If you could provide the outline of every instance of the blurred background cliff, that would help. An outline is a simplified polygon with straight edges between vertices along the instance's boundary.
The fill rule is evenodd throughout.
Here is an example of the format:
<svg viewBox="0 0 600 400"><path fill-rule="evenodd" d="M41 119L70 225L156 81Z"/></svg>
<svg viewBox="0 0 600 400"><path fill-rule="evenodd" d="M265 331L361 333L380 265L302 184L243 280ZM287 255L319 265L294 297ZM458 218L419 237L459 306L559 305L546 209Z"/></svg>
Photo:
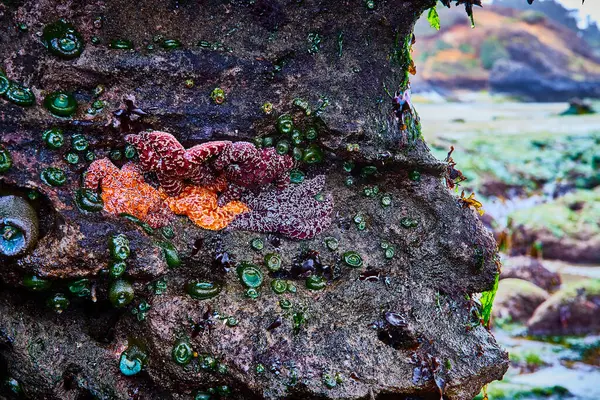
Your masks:
<svg viewBox="0 0 600 400"><path fill-rule="evenodd" d="M423 135L438 158L445 159L451 147L455 149L451 156L467 179L457 190L482 201L485 213L481 218L498 239L504 266L495 303L493 328L498 339L510 353L511 367L503 381L493 383L488 389L489 399L600 399L600 226L600 116L595 112L600 111L600 4L597 0L579 1L536 0L531 6L522 0L493 0L474 10L475 30L461 7L448 9L437 3L441 30L432 29L425 14L416 26L413 58L418 72L411 80L414 102L423 122Z"/></svg>

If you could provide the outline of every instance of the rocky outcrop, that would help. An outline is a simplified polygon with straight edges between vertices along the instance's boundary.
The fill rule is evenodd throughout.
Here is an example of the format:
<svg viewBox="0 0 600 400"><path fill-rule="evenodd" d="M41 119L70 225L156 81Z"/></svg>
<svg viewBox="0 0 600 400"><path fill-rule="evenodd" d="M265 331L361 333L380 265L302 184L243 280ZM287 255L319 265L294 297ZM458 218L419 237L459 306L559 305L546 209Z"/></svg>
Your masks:
<svg viewBox="0 0 600 400"><path fill-rule="evenodd" d="M541 260L535 258L523 256L517 256L515 257L507 257L503 259L503 266L500 279L515 278L528 281L543 289L548 292L553 292L559 289L562 281L560 275L545 268Z"/></svg>
<svg viewBox="0 0 600 400"><path fill-rule="evenodd" d="M501 378L507 367L507 355L474 316L472 294L490 289L499 270L494 240L470 208L443 185L448 166L433 157L421 137L418 116L410 103L391 100L386 91L405 90L414 17L434 3L430 1L403 2L392 8L339 7L338 1L306 1L293 6L283 2L235 2L206 5L158 0L140 4L111 1L90 4L25 1L18 6L2 6L4 20L12 27L27 24L29 31L0 31L0 57L11 80L28 84L38 100L29 109L1 100L0 150L10 155L12 165L0 174L0 191L26 199L39 214L38 244L21 257L2 258L0 306L0 372L16 381L29 398L188 399L202 393L238 399L423 398L472 399L488 381ZM126 146L125 135L151 129L170 133L186 148L211 141L252 141L261 146L289 138L282 133L280 115L287 115L302 134L314 128L317 136L298 140L305 156L294 165L294 181L325 175L323 193L314 196L334 199L326 209L332 225L311 240L293 240L283 236L230 229L215 231L202 229L185 216L172 216L167 228L154 229L141 219L108 213L93 192L81 190L82 175L94 159L110 158L122 175L133 170L125 162L139 163ZM65 61L46 51L34 33L60 17L68 18L87 43L79 57ZM80 108L71 118L55 118L40 105L45 93L59 89L74 93ZM137 173L125 199L129 208L140 180L160 191L156 175ZM50 127L62 129L64 144L58 147L42 133ZM280 267L265 264L271 252L280 255ZM250 263L256 268L251 283L243 268ZM83 147L77 135L83 135L88 143Z"/></svg>
<svg viewBox="0 0 600 400"><path fill-rule="evenodd" d="M500 280L498 291L495 298L493 310L494 318L515 322L525 323L531 317L538 306L550 297L547 292L532 283L525 280L512 278L508 278Z"/></svg>
<svg viewBox="0 0 600 400"><path fill-rule="evenodd" d="M497 61L490 73L489 84L491 89L496 92L512 94L534 101L565 101L577 96L591 98L600 98L600 78L583 81L578 81L564 74L549 73L545 74L524 62L511 59Z"/></svg>
<svg viewBox="0 0 600 400"><path fill-rule="evenodd" d="M420 72L413 86L418 91L439 90L451 91L456 89L489 90L496 93L511 95L525 100L542 102L567 101L574 97L600 98L600 62L591 41L586 42L577 26L565 26L540 13L516 10L506 7L488 6L475 15L478 33L472 36L469 21L455 9L450 10L440 9L440 19L443 29L435 31L427 26L427 20L420 21L416 30L425 37L416 46L417 66Z"/></svg>
<svg viewBox="0 0 600 400"><path fill-rule="evenodd" d="M597 317L600 307L600 280L589 280L569 285L553 295L538 308L527 324L529 334L534 335L583 335L600 332L600 322Z"/></svg>

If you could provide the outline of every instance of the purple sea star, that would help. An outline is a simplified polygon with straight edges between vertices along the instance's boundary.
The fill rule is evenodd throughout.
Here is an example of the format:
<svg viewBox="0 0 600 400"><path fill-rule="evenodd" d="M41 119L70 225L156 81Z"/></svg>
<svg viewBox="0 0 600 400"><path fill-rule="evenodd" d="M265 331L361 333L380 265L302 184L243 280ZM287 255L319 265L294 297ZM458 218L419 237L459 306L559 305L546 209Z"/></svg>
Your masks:
<svg viewBox="0 0 600 400"><path fill-rule="evenodd" d="M197 185L208 185L213 183L218 177L206 162L232 145L230 141L216 141L200 144L186 150L173 135L165 132L151 131L125 137L126 142L136 147L142 169L147 172L155 172L161 186L169 196L176 196L180 194L183 188L185 179Z"/></svg>
<svg viewBox="0 0 600 400"><path fill-rule="evenodd" d="M274 148L257 149L251 142L236 142L222 151L213 164L216 171L223 171L229 184L228 188L220 197L219 204L225 204L230 201L239 199L245 188L251 188L261 187L273 183L280 189L285 188L290 182L288 171L293 167L293 159L287 155L279 155Z"/></svg>
<svg viewBox="0 0 600 400"><path fill-rule="evenodd" d="M333 208L333 199L331 195L322 196L320 193L325 183L325 176L321 175L300 184L292 184L283 189L273 189L256 194L250 192L242 195L241 200L250 207L251 211L237 216L235 220L229 225L230 228L261 232L276 232L294 239L310 239L324 231L331 223L331 215Z"/></svg>

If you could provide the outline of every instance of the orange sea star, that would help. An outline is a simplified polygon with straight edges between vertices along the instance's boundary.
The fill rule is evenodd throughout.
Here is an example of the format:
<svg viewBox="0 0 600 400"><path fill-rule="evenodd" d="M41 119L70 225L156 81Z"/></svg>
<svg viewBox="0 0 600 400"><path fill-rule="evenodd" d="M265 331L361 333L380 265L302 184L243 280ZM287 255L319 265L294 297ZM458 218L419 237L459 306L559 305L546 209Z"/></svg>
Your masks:
<svg viewBox="0 0 600 400"><path fill-rule="evenodd" d="M174 197L168 197L162 188L160 191L161 195L173 213L183 215L187 215L194 223L202 228L212 230L221 230L231 223L237 215L247 212L250 210L245 204L239 201L232 201L221 207L217 205L217 191L223 188L223 184L218 184L213 187L190 186L186 186L178 196Z"/></svg>
<svg viewBox="0 0 600 400"><path fill-rule="evenodd" d="M84 181L84 187L95 190L100 186L102 190L101 195L104 202L104 210L109 213L118 215L124 213L129 214L147 223L153 228L158 228L168 224L173 214L164 202L158 190L146 183L138 167L132 163L128 163L120 169L109 160L104 158L93 162L87 170Z"/></svg>

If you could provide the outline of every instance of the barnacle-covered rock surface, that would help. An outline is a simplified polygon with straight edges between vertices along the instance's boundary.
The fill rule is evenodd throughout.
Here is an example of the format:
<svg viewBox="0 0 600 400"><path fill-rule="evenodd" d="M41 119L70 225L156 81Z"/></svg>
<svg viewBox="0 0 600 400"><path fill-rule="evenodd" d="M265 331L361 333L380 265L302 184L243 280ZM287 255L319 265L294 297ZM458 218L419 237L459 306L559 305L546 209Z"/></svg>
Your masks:
<svg viewBox="0 0 600 400"><path fill-rule="evenodd" d="M445 186L454 169L431 155L421 137L419 116L406 100L413 24L422 11L434 5L434 1L378 1L373 9L362 2L316 1L186 1L154 0L142 2L22 0L0 4L0 197L16 196L37 212L37 220L28 214L12 216L37 232L24 254L0 257L0 396L45 399L97 398L102 399L439 399L441 391L448 399L471 399L486 382L503 377L508 359L480 320L472 294L491 289L498 270L494 240L477 219L475 211ZM168 215L167 202L184 188L223 183L229 178L241 203L235 213L249 207L223 230L203 229L185 215ZM103 184L85 186L85 171L102 158L114 178L127 174L126 197L103 196ZM78 104L73 115L60 117L47 112L42 103L47 93L72 93ZM168 131L166 153L154 157L125 137ZM261 159L252 164L238 152L219 158L227 146L244 147L253 142ZM62 27L49 49L40 38L49 24ZM21 234L3 222L3 244L13 245ZM111 214L106 208L111 199L117 202ZM158 166L166 159L181 164Z"/></svg>

